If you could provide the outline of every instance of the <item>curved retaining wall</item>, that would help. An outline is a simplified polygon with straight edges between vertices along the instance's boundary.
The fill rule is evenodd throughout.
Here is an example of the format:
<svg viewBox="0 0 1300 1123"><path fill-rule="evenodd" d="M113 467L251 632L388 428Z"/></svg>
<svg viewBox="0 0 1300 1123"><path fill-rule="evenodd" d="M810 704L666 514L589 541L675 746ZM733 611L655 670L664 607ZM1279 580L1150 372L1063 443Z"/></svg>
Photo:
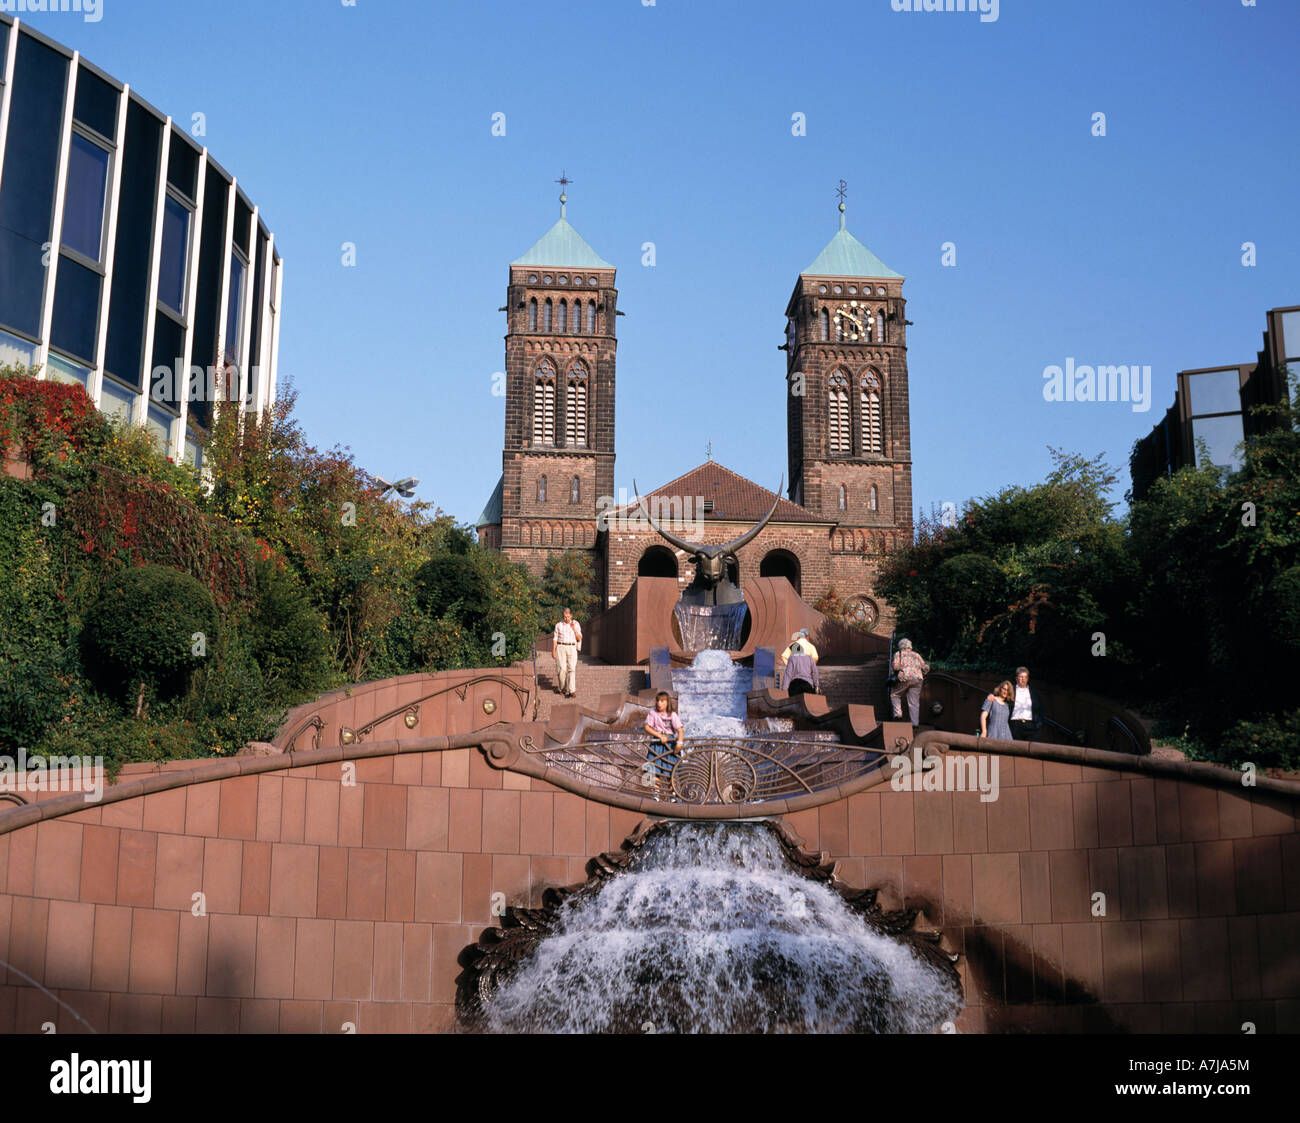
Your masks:
<svg viewBox="0 0 1300 1123"><path fill-rule="evenodd" d="M618 847L643 817L490 765L478 748L432 748L425 738L215 762L130 766L104 805L86 808L63 795L0 811L0 959L55 993L63 1007L11 970L0 981L0 1032L79 1031L76 1013L97 1030L132 1032L326 1032L443 1031L452 1027L456 958L504 904L538 904L543 888L582 882L591 856ZM999 798L985 803L975 791L895 791L888 782L784 817L810 848L836 855L844 881L883 889L883 904L915 906L959 953L967 1006L957 1027L963 1031L1239 1031L1248 1020L1261 1032L1300 1031L1300 852L1294 784L1254 790L1229 787L1228 772L1074 749L1033 745L1036 756L971 754L998 768ZM980 748L1023 753L1028 748L984 742Z"/></svg>

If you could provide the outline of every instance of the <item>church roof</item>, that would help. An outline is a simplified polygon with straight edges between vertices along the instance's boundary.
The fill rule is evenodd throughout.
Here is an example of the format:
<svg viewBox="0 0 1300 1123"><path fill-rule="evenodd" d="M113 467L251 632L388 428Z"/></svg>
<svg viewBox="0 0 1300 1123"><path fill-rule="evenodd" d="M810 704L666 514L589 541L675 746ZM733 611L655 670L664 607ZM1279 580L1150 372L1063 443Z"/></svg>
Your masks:
<svg viewBox="0 0 1300 1123"><path fill-rule="evenodd" d="M649 502L652 496L679 498L692 497L693 502L702 496L705 501L713 500L712 511L693 511L694 515L707 521L756 522L766 514L777 494L711 460L642 496ZM807 522L828 524L832 522L783 497L778 500L773 522ZM635 511L635 501L626 508Z"/></svg>
<svg viewBox="0 0 1300 1123"><path fill-rule="evenodd" d="M815 276L858 277L878 279L902 279L902 275L889 268L873 253L846 230L844 211L841 203L840 228L813 262L801 275Z"/></svg>
<svg viewBox="0 0 1300 1123"><path fill-rule="evenodd" d="M475 528L500 524L502 520L503 494L504 475L499 479L490 497L475 523Z"/></svg>
<svg viewBox="0 0 1300 1123"><path fill-rule="evenodd" d="M511 265L532 265L556 268L596 268L613 269L613 265L599 256L565 218L562 210L561 218L523 255L513 261Z"/></svg>

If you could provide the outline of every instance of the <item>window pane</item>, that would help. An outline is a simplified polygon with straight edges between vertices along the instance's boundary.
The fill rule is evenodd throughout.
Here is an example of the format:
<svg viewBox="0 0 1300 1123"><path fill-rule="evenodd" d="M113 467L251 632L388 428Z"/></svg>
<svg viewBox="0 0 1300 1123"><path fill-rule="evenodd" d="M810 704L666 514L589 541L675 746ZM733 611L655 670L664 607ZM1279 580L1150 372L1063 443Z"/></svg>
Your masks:
<svg viewBox="0 0 1300 1123"><path fill-rule="evenodd" d="M229 361L237 362L242 349L241 329L242 325L242 307L244 280L246 267L240 258L232 252L231 259L229 289L226 315L225 348L226 356Z"/></svg>
<svg viewBox="0 0 1300 1123"><path fill-rule="evenodd" d="M1189 376L1187 380L1190 394L1190 415L1241 411L1240 381L1239 372L1235 369L1209 372Z"/></svg>
<svg viewBox="0 0 1300 1123"><path fill-rule="evenodd" d="M124 423L130 421L131 413L135 398L132 393L105 379L102 386L100 409L105 415L121 419Z"/></svg>
<svg viewBox="0 0 1300 1123"><path fill-rule="evenodd" d="M1282 355L1289 360L1300 360L1300 312L1288 312L1281 315L1283 342Z"/></svg>
<svg viewBox="0 0 1300 1123"><path fill-rule="evenodd" d="M64 245L97 262L100 258L109 158L108 152L79 134L73 134L70 152L63 220L62 241Z"/></svg>
<svg viewBox="0 0 1300 1123"><path fill-rule="evenodd" d="M65 256L61 256L59 261L51 329L51 345L92 364L95 359L102 278L94 271Z"/></svg>
<svg viewBox="0 0 1300 1123"><path fill-rule="evenodd" d="M170 424L171 420L170 416L156 406L151 405L148 409L146 417L146 429L153 440L157 450L163 455L167 453Z"/></svg>
<svg viewBox="0 0 1300 1123"><path fill-rule="evenodd" d="M1234 454L1234 448L1243 438L1242 417L1238 415L1197 419L1192 422L1193 444L1203 439L1208 446L1210 462L1216 465L1236 468L1240 466L1240 458ZM1203 463L1198 453L1198 467Z"/></svg>
<svg viewBox="0 0 1300 1123"><path fill-rule="evenodd" d="M191 199L196 199L197 174L199 154L178 130L173 130L169 152L167 182Z"/></svg>
<svg viewBox="0 0 1300 1123"><path fill-rule="evenodd" d="M0 366L13 365L29 367L35 362L37 345L0 329Z"/></svg>
<svg viewBox="0 0 1300 1123"><path fill-rule="evenodd" d="M158 299L178 314L183 315L189 239L190 211L174 199L169 196L165 199L159 279Z"/></svg>
<svg viewBox="0 0 1300 1123"><path fill-rule="evenodd" d="M66 359L51 352L48 357L47 370L47 375L50 380L65 383L77 383L85 387L92 372L90 368Z"/></svg>
<svg viewBox="0 0 1300 1123"><path fill-rule="evenodd" d="M89 70L84 66L79 66L74 103L74 119L91 128L111 140L115 140L118 105L118 91Z"/></svg>

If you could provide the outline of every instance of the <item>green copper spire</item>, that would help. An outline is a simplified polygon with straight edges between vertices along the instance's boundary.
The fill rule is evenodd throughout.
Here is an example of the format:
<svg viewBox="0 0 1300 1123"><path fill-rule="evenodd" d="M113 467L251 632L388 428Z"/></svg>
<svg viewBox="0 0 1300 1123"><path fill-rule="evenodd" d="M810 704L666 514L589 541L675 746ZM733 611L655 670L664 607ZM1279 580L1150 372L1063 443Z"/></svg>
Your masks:
<svg viewBox="0 0 1300 1123"><path fill-rule="evenodd" d="M842 200L838 205L839 215L839 230L809 267L802 271L802 275L815 276L858 277L878 279L901 279L902 275L890 269L865 246L846 230L845 205Z"/></svg>
<svg viewBox="0 0 1300 1123"><path fill-rule="evenodd" d="M556 268L594 268L613 269L613 265L598 255L566 219L567 195L562 192L559 198L561 209L560 219L524 255L513 261L511 265L529 265Z"/></svg>

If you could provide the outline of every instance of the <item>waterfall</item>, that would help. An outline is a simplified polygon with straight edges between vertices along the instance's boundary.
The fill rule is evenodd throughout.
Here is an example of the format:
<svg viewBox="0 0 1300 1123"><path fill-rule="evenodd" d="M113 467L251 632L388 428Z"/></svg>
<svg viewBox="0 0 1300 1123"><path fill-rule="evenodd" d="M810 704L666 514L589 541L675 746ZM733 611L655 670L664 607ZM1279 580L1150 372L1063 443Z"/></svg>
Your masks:
<svg viewBox="0 0 1300 1123"><path fill-rule="evenodd" d="M635 851L627 868L592 892L570 897L562 906L554 929L488 1003L484 1028L497 1032L930 1032L958 1013L962 1002L953 982L938 968L917 955L909 944L878 931L828 885L804 876L786 857L773 832L760 823L682 823L662 828Z"/></svg>
<svg viewBox="0 0 1300 1123"><path fill-rule="evenodd" d="M680 628L683 649L687 651L701 651L707 649L736 650L740 648L744 625L749 613L748 605L743 601L729 604L713 605L694 605L679 601L673 609Z"/></svg>

